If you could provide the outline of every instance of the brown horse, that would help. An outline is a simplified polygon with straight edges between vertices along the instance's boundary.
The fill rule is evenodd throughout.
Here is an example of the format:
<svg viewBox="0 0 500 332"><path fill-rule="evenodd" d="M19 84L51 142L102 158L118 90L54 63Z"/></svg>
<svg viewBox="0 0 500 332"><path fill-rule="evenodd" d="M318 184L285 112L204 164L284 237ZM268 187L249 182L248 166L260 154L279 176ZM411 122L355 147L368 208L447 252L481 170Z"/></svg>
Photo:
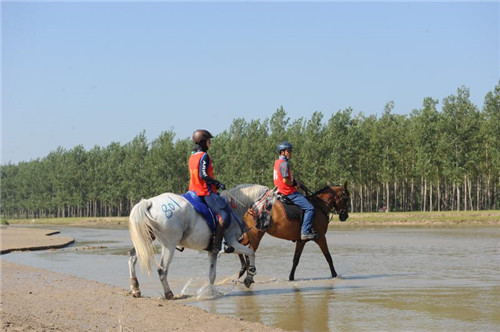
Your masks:
<svg viewBox="0 0 500 332"><path fill-rule="evenodd" d="M350 196L347 187L347 181L343 186L339 185L333 186L328 186L318 191L307 196L309 200L315 208L315 213L313 221L313 229L317 234L316 239L312 240L317 243L325 257L329 265L332 277L333 279L337 276L329 250L325 235L327 231L330 218L329 214L335 212L339 215L339 220L343 222L348 219L348 203ZM250 247L255 252L256 252L260 242L265 233L284 240L290 240L296 243L292 269L289 276L289 280L294 280L295 271L299 261L306 242L311 240L301 241L301 220L290 220L285 214L283 204L276 202L272 207L269 227L264 230L258 229L256 219L251 213L246 213L243 218L245 223L250 230L245 233L241 243ZM243 255L239 255L242 266L238 276L241 277L249 268L247 261Z"/></svg>

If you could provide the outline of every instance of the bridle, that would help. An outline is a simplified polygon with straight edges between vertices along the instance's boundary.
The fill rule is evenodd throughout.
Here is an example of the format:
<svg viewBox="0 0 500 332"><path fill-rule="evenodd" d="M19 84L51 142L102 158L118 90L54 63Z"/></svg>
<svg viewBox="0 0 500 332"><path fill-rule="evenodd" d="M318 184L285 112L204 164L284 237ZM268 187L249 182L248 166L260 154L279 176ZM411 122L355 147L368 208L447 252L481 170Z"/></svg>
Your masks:
<svg viewBox="0 0 500 332"><path fill-rule="evenodd" d="M347 212L348 201L349 199L348 193L346 189L342 187L341 199L344 201L343 208L339 210L334 196L332 199L333 203L330 207L331 202L326 201L317 196L325 191L325 190L330 189L336 194L336 192L329 186L325 186L325 187L313 193L310 193L307 197L317 206L326 217L329 217L329 214L333 213L333 214L337 213L341 216ZM317 200L321 201L327 208L326 212L322 204L316 205L314 203Z"/></svg>
<svg viewBox="0 0 500 332"><path fill-rule="evenodd" d="M336 201L334 199L334 206L338 214L342 216L343 215L347 213L349 198L349 196L347 190L343 187L342 189L341 198L344 204L342 209L338 210L336 205Z"/></svg>

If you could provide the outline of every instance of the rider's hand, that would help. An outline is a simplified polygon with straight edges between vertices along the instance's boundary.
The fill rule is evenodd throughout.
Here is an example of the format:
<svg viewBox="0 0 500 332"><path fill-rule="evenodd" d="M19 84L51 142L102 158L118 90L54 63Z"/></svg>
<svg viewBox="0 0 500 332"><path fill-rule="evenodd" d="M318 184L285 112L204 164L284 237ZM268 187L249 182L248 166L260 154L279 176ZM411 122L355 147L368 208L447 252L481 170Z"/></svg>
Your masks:
<svg viewBox="0 0 500 332"><path fill-rule="evenodd" d="M222 183L221 182L217 182L216 184L216 188L222 190L226 190L226 186Z"/></svg>

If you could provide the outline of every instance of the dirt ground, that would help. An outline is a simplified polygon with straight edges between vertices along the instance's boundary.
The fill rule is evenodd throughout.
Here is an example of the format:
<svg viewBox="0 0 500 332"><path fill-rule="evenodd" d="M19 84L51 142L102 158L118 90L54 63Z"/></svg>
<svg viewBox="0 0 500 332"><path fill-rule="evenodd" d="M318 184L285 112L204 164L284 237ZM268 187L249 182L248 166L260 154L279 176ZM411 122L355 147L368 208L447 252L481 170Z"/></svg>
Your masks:
<svg viewBox="0 0 500 332"><path fill-rule="evenodd" d="M133 298L128 291L120 288L49 271L11 263L0 259L1 267L1 309L0 314L2 331L281 331L262 324L244 321L233 317L211 314L201 309L161 299L145 298Z"/></svg>
<svg viewBox="0 0 500 332"><path fill-rule="evenodd" d="M117 287L58 273L3 261L0 257L1 278L0 289L0 309L1 331L152 331L282 331L259 323L249 322L234 317L211 314L201 309L158 298L133 298L127 290ZM9 231L2 227L1 233L2 250L20 249L27 250L25 231L21 229L9 227ZM31 228L32 245L39 247L44 247L49 244L56 245L73 239L59 236L48 236L43 230L35 232Z"/></svg>

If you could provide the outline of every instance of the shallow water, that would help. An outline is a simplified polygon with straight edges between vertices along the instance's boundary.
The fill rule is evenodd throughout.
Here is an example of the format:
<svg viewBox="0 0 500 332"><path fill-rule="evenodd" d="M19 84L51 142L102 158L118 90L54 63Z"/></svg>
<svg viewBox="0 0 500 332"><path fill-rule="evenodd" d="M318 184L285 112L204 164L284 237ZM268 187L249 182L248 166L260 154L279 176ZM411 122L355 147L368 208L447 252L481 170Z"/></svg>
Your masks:
<svg viewBox="0 0 500 332"><path fill-rule="evenodd" d="M500 227L465 226L431 227L393 227L331 228L327 234L328 241L339 278L331 279L328 266L319 248L313 243L307 243L293 281L287 281L292 262L294 243L265 236L257 253L257 269L256 282L249 290L240 282L234 280L240 265L236 255L222 255L218 262L216 286L212 289L206 287L208 270L207 253L188 250L176 253L169 271L169 281L175 294L182 297L178 302L199 307L209 312L236 316L246 320L257 321L287 330L310 331L335 331L412 330L439 331L448 330L463 331L467 330L488 331L500 330ZM20 252L1 255L2 259L95 280L128 289L129 283L127 253L131 246L131 241L127 230L109 230L66 228L58 227L62 234L74 237L76 241L74 245L65 249L35 252ZM161 297L163 292L155 272L150 277L143 273L138 274L144 296Z"/></svg>

